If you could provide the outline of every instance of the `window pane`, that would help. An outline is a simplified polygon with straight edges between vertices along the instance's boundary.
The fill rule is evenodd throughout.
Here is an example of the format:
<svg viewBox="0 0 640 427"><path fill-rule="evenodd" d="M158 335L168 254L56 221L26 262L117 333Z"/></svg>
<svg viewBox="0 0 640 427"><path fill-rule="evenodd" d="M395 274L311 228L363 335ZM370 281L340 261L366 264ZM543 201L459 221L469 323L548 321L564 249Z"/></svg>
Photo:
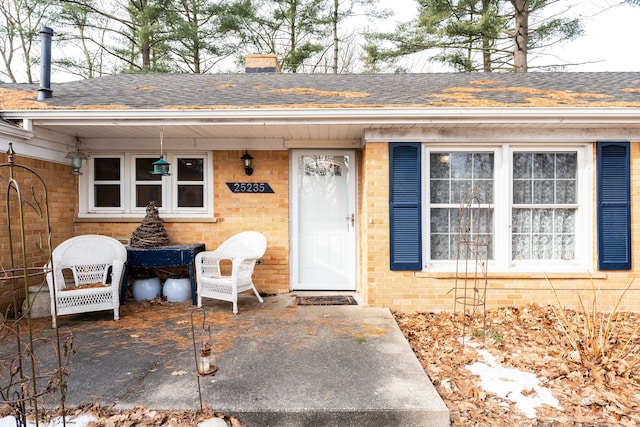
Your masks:
<svg viewBox="0 0 640 427"><path fill-rule="evenodd" d="M448 153L432 153L430 157L430 178L447 178L450 176L449 165L450 165Z"/></svg>
<svg viewBox="0 0 640 427"><path fill-rule="evenodd" d="M204 207L203 196L203 186L199 185L178 185L178 207Z"/></svg>
<svg viewBox="0 0 640 427"><path fill-rule="evenodd" d="M203 170L204 162L202 158L179 158L177 162L177 171L179 181L203 181L204 177Z"/></svg>
<svg viewBox="0 0 640 427"><path fill-rule="evenodd" d="M448 234L450 231L450 222L449 215L452 210L450 209L443 209L435 208L431 209L431 213L430 217L431 221L431 234L441 234L443 233Z"/></svg>
<svg viewBox="0 0 640 427"><path fill-rule="evenodd" d="M469 197L469 193L472 189L473 184L471 180L457 180L452 182L451 187L451 203L460 204L464 196L465 199Z"/></svg>
<svg viewBox="0 0 640 427"><path fill-rule="evenodd" d="M555 260L575 259L575 216L578 208L566 209L555 207L560 204L577 204L577 153L513 153L513 198L514 206L512 210L512 259ZM527 209L521 206L532 203L545 206L537 208Z"/></svg>
<svg viewBox="0 0 640 427"><path fill-rule="evenodd" d="M154 158L135 158L135 172L137 181L161 181L162 178L161 175L154 175L150 172L154 170L153 163L158 160Z"/></svg>
<svg viewBox="0 0 640 427"><path fill-rule="evenodd" d="M489 153L474 153L473 156L473 177L480 179L488 179L492 180L494 175L493 154Z"/></svg>
<svg viewBox="0 0 640 427"><path fill-rule="evenodd" d="M477 196L481 199L479 199L481 203L492 203L493 201L494 185L493 180L486 180L474 180L474 186L478 189Z"/></svg>
<svg viewBox="0 0 640 427"><path fill-rule="evenodd" d="M555 153L539 153L537 154L533 154L533 174L534 178L555 178Z"/></svg>
<svg viewBox="0 0 640 427"><path fill-rule="evenodd" d="M555 197L556 203L565 204L574 204L577 202L576 189L576 180L562 180L556 182L556 192Z"/></svg>
<svg viewBox="0 0 640 427"><path fill-rule="evenodd" d="M136 185L136 207L146 207L151 201L155 201L158 207L163 207L162 196L162 186L158 185Z"/></svg>
<svg viewBox="0 0 640 427"><path fill-rule="evenodd" d="M451 255L450 235L431 235L431 260L449 260L454 258Z"/></svg>
<svg viewBox="0 0 640 427"><path fill-rule="evenodd" d="M466 178L472 178L472 155L465 153L450 153L451 171L451 177L455 179Z"/></svg>
<svg viewBox="0 0 640 427"><path fill-rule="evenodd" d="M459 223L454 225L457 235L456 241L459 241L458 245L459 247L458 259L465 259L482 261L487 259L487 253L489 258L493 258L491 236L488 232L489 226L493 213L493 209L480 208L477 204L458 211Z"/></svg>
<svg viewBox="0 0 640 427"><path fill-rule="evenodd" d="M530 251L530 235L514 235L512 239L512 256L513 260L523 260L531 258Z"/></svg>
<svg viewBox="0 0 640 427"><path fill-rule="evenodd" d="M531 179L533 175L532 174L532 155L529 153L513 153L513 175L514 179Z"/></svg>
<svg viewBox="0 0 640 427"><path fill-rule="evenodd" d="M431 259L438 260L448 260L455 259L455 242L457 242L458 219L459 209L435 208L430 210L431 216Z"/></svg>
<svg viewBox="0 0 640 427"><path fill-rule="evenodd" d="M493 214L493 209L476 209L478 208L460 210L457 206L456 208L434 208L430 209L431 232L431 260L456 260L458 256L462 259L466 257L475 258L476 254L480 260L487 259L488 252L489 258L493 258L493 246L491 234L487 234L488 224ZM462 246L458 244L459 238L463 241ZM461 226L464 232L459 233ZM462 211L463 218L459 219ZM457 253L460 246L460 254ZM468 246L464 242L469 242Z"/></svg>
<svg viewBox="0 0 640 427"><path fill-rule="evenodd" d="M533 196L532 189L532 182L529 180L514 179L513 186L513 202L516 204L531 204Z"/></svg>
<svg viewBox="0 0 640 427"><path fill-rule="evenodd" d="M95 198L94 203L95 207L121 207L120 192L120 186L116 184L114 185L94 185L94 194Z"/></svg>
<svg viewBox="0 0 640 427"><path fill-rule="evenodd" d="M455 260L459 257L486 259L488 253L492 259L493 250L491 244L492 231L488 235L489 221L486 215L493 215L493 209L487 210L488 204L492 203L494 187L494 153L432 152L429 157L430 171L430 202L432 206L430 210L430 247L432 260ZM461 212L460 207L462 202L471 203L472 208L461 211L470 217L464 218L461 226L459 218ZM459 248L458 240L462 237L464 242L472 240L471 245L464 244ZM460 226L467 234L459 235Z"/></svg>
<svg viewBox="0 0 640 427"><path fill-rule="evenodd" d="M575 211L572 209L555 209L554 224L554 233L571 234L575 231Z"/></svg>
<svg viewBox="0 0 640 427"><path fill-rule="evenodd" d="M512 260L533 259L541 260L545 259L562 260L574 259L575 251L575 209L513 209L512 224Z"/></svg>
<svg viewBox="0 0 640 427"><path fill-rule="evenodd" d="M541 181L533 181L533 204L554 204L555 197L554 196L554 180L543 180Z"/></svg>
<svg viewBox="0 0 640 427"><path fill-rule="evenodd" d="M553 222L552 218L553 214L553 210L549 209L533 209L532 212L532 231L535 233L553 233Z"/></svg>
<svg viewBox="0 0 640 427"><path fill-rule="evenodd" d="M120 181L120 158L94 158L94 180L98 181L115 180Z"/></svg>
<svg viewBox="0 0 640 427"><path fill-rule="evenodd" d="M575 153L557 153L556 156L556 177L559 179L573 179L575 180L577 172L577 157Z"/></svg>
<svg viewBox="0 0 640 427"><path fill-rule="evenodd" d="M532 252L531 259L542 260L548 259L552 259L552 255L553 237L550 235L539 235L533 234L531 240L532 243L531 254Z"/></svg>
<svg viewBox="0 0 640 427"><path fill-rule="evenodd" d="M450 203L450 180L439 180L431 179L431 192L430 199L431 203L435 203L444 204Z"/></svg>
<svg viewBox="0 0 640 427"><path fill-rule="evenodd" d="M576 190L577 186L577 153L513 153L513 204L577 204Z"/></svg>
<svg viewBox="0 0 640 427"><path fill-rule="evenodd" d="M442 204L459 204L464 193L470 191L475 187L485 193L488 200L481 200L481 203L491 203L493 196L494 153L452 153L432 152L430 156L430 202Z"/></svg>
<svg viewBox="0 0 640 427"><path fill-rule="evenodd" d="M527 209L513 209L512 225L513 234L529 233L531 230L531 210Z"/></svg>
<svg viewBox="0 0 640 427"><path fill-rule="evenodd" d="M561 236L558 243L554 248L554 259L571 260L575 258L575 236Z"/></svg>

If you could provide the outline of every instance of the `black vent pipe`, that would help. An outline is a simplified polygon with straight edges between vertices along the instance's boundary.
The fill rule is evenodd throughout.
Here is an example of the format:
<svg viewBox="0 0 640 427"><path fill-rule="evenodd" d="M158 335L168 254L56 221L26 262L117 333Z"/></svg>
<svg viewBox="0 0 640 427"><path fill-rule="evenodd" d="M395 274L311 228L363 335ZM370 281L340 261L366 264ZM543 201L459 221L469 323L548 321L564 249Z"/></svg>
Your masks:
<svg viewBox="0 0 640 427"><path fill-rule="evenodd" d="M51 81L51 40L53 35L53 31L50 27L43 26L40 31L41 39L41 73L40 86L37 100L43 100L48 98L52 98Z"/></svg>

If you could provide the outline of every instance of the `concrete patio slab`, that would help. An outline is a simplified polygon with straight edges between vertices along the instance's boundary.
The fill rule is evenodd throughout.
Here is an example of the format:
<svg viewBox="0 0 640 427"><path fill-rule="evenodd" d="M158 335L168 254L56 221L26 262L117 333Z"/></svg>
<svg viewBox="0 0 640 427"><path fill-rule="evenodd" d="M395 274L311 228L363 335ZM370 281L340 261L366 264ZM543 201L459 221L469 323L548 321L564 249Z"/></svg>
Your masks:
<svg viewBox="0 0 640 427"><path fill-rule="evenodd" d="M121 307L121 319L114 322L110 312L59 317L60 335L72 337L78 352L71 359L66 406L96 403L117 409L127 409L137 406L160 410L199 410L201 403L217 412L235 416L248 426L449 426L449 412L423 370L388 309L361 306L296 306L294 294L267 297L261 305L253 295L241 295L238 315L231 314L231 303L205 299L204 311L195 310L189 302L160 304L131 302ZM213 349L220 371L214 376L196 377L192 336L201 337L203 315L211 329ZM43 335L51 320L39 319Z"/></svg>

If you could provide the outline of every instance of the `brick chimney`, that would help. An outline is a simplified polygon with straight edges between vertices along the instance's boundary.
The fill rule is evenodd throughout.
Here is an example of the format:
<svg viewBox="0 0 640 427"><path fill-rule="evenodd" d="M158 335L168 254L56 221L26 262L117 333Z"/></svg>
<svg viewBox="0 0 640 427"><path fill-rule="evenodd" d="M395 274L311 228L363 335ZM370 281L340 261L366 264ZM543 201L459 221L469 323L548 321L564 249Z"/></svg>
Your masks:
<svg viewBox="0 0 640 427"><path fill-rule="evenodd" d="M245 56L245 73L280 73L281 71L277 58L275 54L249 54Z"/></svg>

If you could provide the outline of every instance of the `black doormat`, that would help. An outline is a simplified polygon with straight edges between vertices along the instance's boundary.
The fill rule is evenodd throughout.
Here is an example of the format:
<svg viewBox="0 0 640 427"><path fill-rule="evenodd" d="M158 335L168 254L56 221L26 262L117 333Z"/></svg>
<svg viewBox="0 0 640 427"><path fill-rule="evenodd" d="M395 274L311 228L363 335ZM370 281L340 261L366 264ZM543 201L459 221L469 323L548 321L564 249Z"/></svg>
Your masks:
<svg viewBox="0 0 640 427"><path fill-rule="evenodd" d="M296 296L296 304L304 306L315 305L357 305L357 301L352 296L335 295L331 296Z"/></svg>

